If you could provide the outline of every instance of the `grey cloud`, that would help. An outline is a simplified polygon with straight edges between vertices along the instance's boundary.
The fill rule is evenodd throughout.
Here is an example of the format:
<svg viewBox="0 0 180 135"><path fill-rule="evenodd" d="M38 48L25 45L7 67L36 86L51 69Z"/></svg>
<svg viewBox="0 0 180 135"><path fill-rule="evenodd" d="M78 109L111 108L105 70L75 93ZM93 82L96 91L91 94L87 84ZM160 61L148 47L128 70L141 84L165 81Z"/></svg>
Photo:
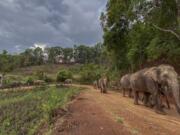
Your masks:
<svg viewBox="0 0 180 135"><path fill-rule="evenodd" d="M49 46L61 45L64 46L71 46L75 44L94 44L102 39L102 31L100 26L99 17L101 9L104 7L107 0L88 0L90 1L82 0L1 0L0 3L0 50L6 49L12 52L18 51L32 46L36 43L46 44Z"/></svg>

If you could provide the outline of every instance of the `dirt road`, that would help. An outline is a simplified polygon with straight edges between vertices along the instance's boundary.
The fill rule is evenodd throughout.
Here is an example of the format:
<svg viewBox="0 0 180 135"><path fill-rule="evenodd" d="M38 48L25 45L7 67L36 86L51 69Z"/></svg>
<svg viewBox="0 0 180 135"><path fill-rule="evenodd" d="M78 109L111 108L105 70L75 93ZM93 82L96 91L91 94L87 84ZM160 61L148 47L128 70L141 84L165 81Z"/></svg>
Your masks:
<svg viewBox="0 0 180 135"><path fill-rule="evenodd" d="M151 109L147 108L142 105L137 106L133 104L133 99L128 98L123 96L119 93L110 91L108 94L102 94L98 91L89 86L84 86L90 89L82 93L70 104L68 113L64 117L63 122L62 119L57 119L54 125L53 135L180 135L180 117L174 110L166 111L169 114L165 115L161 115L157 114Z"/></svg>

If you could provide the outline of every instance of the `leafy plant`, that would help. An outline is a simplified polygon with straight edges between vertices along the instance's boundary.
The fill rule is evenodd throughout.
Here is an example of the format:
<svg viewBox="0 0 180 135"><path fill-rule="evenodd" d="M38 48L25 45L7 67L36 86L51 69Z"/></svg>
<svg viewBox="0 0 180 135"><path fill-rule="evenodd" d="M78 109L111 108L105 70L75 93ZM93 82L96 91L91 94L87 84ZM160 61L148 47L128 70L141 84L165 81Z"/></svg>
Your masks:
<svg viewBox="0 0 180 135"><path fill-rule="evenodd" d="M80 78L80 82L83 83L91 83L95 80L98 80L104 72L105 70L101 67L97 65L93 64L87 64L81 67Z"/></svg>
<svg viewBox="0 0 180 135"><path fill-rule="evenodd" d="M42 71L37 71L35 74L36 77L37 75L37 79L40 80L44 80L45 76L45 73Z"/></svg>
<svg viewBox="0 0 180 135"><path fill-rule="evenodd" d="M57 82L63 82L67 79L71 79L72 77L72 73L68 70L63 70L59 71L59 73L57 75Z"/></svg>
<svg viewBox="0 0 180 135"><path fill-rule="evenodd" d="M54 81L53 78L50 77L46 75L44 76L44 80L46 83L50 83Z"/></svg>
<svg viewBox="0 0 180 135"><path fill-rule="evenodd" d="M29 85L33 85L34 83L34 79L32 77L28 77L26 81L26 84Z"/></svg>

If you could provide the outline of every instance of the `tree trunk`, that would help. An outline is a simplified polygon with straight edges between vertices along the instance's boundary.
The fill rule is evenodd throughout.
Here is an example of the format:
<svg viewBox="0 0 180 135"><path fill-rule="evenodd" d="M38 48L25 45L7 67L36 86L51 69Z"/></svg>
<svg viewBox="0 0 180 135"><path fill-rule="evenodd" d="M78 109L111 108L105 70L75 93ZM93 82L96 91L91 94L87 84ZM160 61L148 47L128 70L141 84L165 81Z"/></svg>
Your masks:
<svg viewBox="0 0 180 135"><path fill-rule="evenodd" d="M178 19L180 19L180 0L176 0L177 2L178 14Z"/></svg>

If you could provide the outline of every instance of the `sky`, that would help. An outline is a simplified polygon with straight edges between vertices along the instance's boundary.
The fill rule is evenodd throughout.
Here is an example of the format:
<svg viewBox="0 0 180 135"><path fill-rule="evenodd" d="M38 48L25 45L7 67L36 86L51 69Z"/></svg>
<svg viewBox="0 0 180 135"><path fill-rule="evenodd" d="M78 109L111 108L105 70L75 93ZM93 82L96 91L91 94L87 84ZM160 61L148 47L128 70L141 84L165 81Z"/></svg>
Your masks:
<svg viewBox="0 0 180 135"><path fill-rule="evenodd" d="M8 50L10 52L20 52L28 48L32 48L40 46L41 48L54 46L69 47L73 46L75 44L79 44L92 45L98 42L102 41L102 37L103 33L100 24L99 18L100 14L105 8L107 0L0 0L0 51L4 50Z"/></svg>

